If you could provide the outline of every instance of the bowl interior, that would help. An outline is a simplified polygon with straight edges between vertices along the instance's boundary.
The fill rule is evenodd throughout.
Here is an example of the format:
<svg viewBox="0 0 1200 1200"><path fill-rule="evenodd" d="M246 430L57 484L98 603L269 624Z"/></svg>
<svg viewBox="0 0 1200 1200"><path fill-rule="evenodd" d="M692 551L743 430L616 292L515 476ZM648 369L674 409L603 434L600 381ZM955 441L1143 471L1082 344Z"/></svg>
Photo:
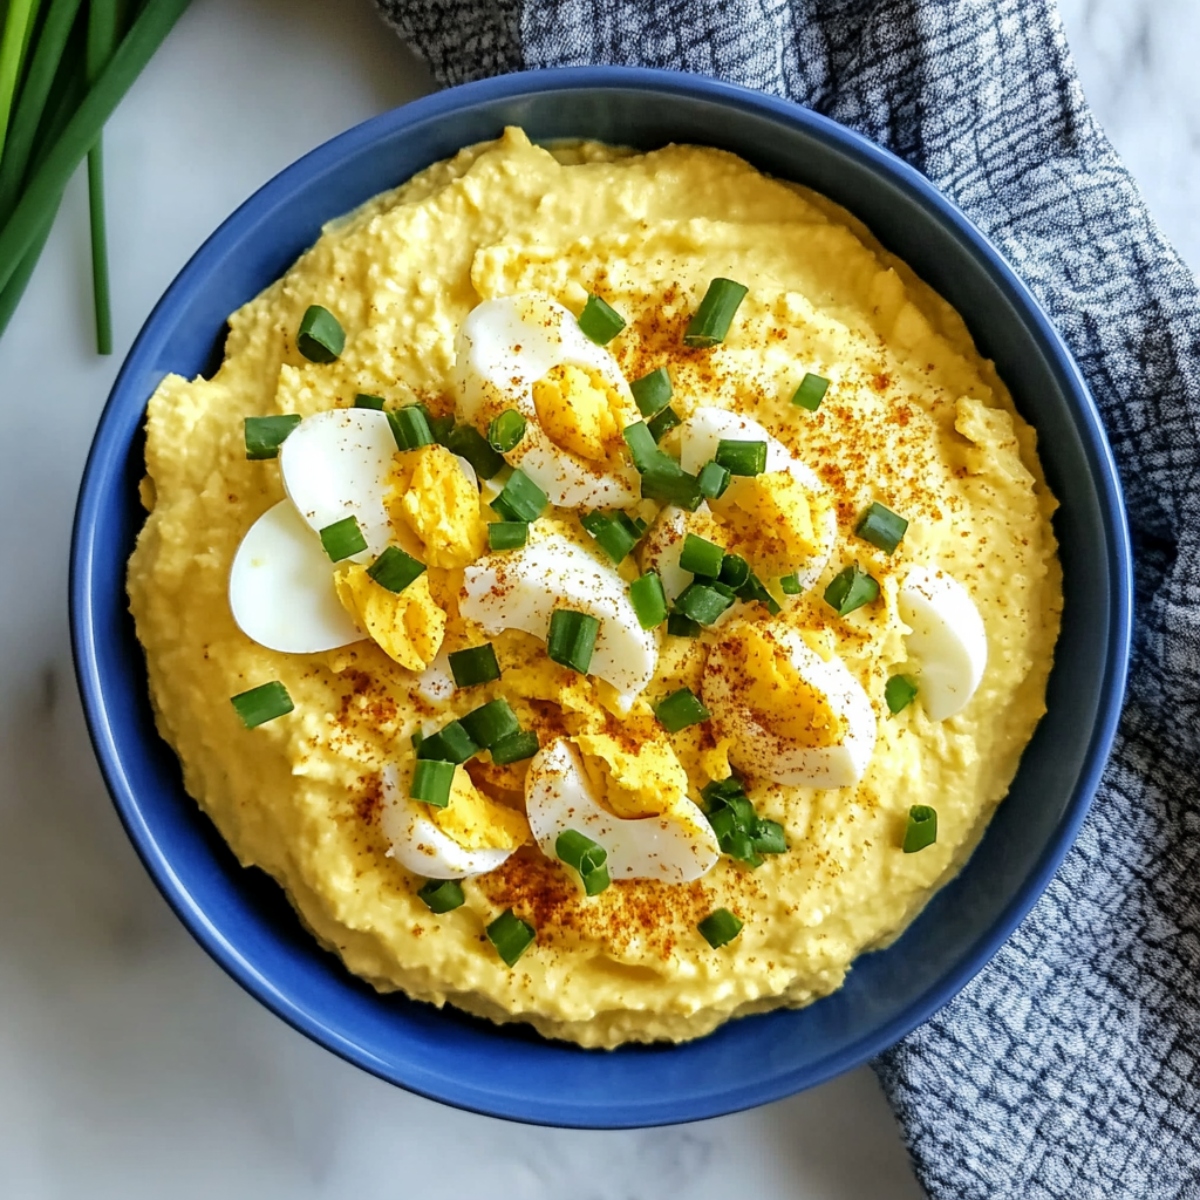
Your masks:
<svg viewBox="0 0 1200 1200"><path fill-rule="evenodd" d="M494 1115L562 1125L635 1126L712 1116L774 1099L824 1080L875 1055L943 1004L983 965L1037 898L1074 836L1099 777L1121 701L1129 632L1129 558L1117 479L1094 407L1062 344L1023 287L973 228L914 171L864 140L796 106L691 76L604 67L509 76L433 96L352 129L283 172L235 213L186 267L152 315L129 356L102 418L81 493L72 563L72 621L80 684L98 756L129 834L163 892L198 939L241 983L296 1027L358 1065L422 1094ZM1024 757L1017 780L970 863L892 948L860 958L842 991L806 1009L748 1018L688 1045L589 1052L372 991L310 941L272 880L240 867L182 787L178 763L154 730L141 652L125 605L124 570L142 519L136 488L142 472L142 419L147 398L165 373L198 374L220 346L226 316L282 273L329 220L467 144L494 137L508 124L520 124L536 139L585 136L649 149L675 140L731 148L765 170L812 186L850 209L964 315L983 353L995 360L1025 417L1037 428L1046 475L1063 504L1055 519L1065 576L1066 609L1045 718Z"/></svg>

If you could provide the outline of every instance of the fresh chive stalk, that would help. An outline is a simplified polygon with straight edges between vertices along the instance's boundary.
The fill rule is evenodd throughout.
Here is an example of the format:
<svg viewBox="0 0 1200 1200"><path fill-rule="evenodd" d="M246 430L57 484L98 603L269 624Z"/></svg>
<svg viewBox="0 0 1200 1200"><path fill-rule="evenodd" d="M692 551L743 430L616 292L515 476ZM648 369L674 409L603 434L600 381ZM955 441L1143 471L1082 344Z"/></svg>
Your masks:
<svg viewBox="0 0 1200 1200"><path fill-rule="evenodd" d="M94 305L97 352L102 355L112 354L113 344L103 163L103 135L101 131L88 153L88 184ZM94 84L113 53L117 31L117 0L89 0L86 52L86 74L89 87Z"/></svg>

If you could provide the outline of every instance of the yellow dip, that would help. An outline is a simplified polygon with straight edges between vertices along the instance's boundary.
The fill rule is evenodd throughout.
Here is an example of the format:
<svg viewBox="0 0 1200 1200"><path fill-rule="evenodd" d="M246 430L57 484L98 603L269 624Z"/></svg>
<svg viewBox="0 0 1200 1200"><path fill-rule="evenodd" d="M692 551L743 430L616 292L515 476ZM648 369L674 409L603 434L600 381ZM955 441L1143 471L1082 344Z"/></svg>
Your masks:
<svg viewBox="0 0 1200 1200"><path fill-rule="evenodd" d="M546 151L511 129L499 141L467 149L332 225L282 279L232 316L224 363L212 380L167 377L149 404L144 497L150 513L129 568L129 591L160 729L182 760L186 784L244 864L272 874L318 940L373 985L592 1046L701 1036L732 1016L809 1002L838 988L856 955L892 940L964 861L1005 792L1041 713L1061 607L1060 573L1035 438L955 313L841 209L811 191L766 177L727 152L679 145L642 156L591 144ZM544 292L578 314L595 291L629 321L608 347L630 381L666 364L681 417L706 404L751 415L821 477L837 515L837 546L819 581L779 618L821 656L838 655L869 696L878 742L861 783L827 790L745 780L758 814L784 826L790 848L753 869L726 856L694 883L625 880L588 899L569 870L536 849L521 811L527 761L499 768L482 755L457 772L452 804L436 820L463 845L521 846L498 870L464 881L465 904L437 916L415 894L423 881L396 864L379 824L382 768L412 772L411 735L502 695L542 740L572 734L603 802L619 816L647 816L729 774L729 746L705 723L668 735L648 703L686 685L699 693L708 649L735 625L664 641L656 677L626 717L615 710L608 686L549 662L542 640L515 632L487 638L457 612L464 567L482 552L486 504L463 496L435 451L398 456L391 506L398 542L430 568L398 601L350 563L338 569L338 594L370 639L313 656L275 653L255 644L234 625L227 596L231 561L247 528L283 495L277 463L246 461L243 418L350 406L358 392L453 413L456 333L481 300L523 292ZM936 564L966 588L987 627L988 666L975 696L959 715L934 723L917 700L894 716L883 701L887 678L907 667L897 588L912 564ZM782 736L818 746L842 737L841 718L753 631L738 644L760 687L755 709ZM712 528L740 536L781 569L814 538L807 502L790 486L749 482L737 505L713 505ZM619 453L619 413L591 380L559 371L538 389L538 411L560 444L597 459ZM417 671L435 654L491 640L504 676L435 703L416 692ZM750 288L726 342L711 349L686 349L681 334L713 277L736 279ZM301 315L314 303L330 309L346 331L345 351L331 364L306 362L295 346ZM229 698L270 679L284 682L295 711L251 731L242 726ZM827 584L849 562L879 581L881 598L842 619L822 598ZM893 556L855 536L856 521L873 500L908 518L908 533ZM537 928L537 940L510 969L484 936L485 926L508 908ZM911 804L937 808L938 842L916 854L900 849ZM720 907L744 921L740 937L713 950L696 924ZM792 406L791 395L808 371L831 381L818 412ZM558 510L543 523L588 546L573 513ZM637 554L620 571L636 577Z"/></svg>

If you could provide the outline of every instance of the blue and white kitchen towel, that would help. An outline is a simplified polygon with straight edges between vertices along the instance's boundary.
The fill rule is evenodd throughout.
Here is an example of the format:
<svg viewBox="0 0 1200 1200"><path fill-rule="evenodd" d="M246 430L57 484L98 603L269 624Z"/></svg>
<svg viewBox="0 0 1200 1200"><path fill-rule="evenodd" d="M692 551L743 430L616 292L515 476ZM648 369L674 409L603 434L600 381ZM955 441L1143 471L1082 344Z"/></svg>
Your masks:
<svg viewBox="0 0 1200 1200"><path fill-rule="evenodd" d="M1200 396L1200 298L1196 283L1148 214L1136 187L1085 104L1052 0L386 0L376 2L446 85L531 68L602 63L684 69L788 97L871 137L922 171L982 228L1036 293L1071 347L1100 405L1123 478L1135 544L1139 618L1129 695L1113 757L1081 838L1041 901L994 960L956 1000L875 1063L925 1187L934 1199L1200 1200Z"/></svg>

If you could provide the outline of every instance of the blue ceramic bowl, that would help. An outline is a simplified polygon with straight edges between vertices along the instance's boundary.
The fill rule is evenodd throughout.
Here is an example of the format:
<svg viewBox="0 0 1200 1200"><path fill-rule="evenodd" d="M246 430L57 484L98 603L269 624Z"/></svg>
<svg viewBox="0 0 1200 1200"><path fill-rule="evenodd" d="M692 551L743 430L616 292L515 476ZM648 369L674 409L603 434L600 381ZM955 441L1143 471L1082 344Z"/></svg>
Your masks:
<svg viewBox="0 0 1200 1200"><path fill-rule="evenodd" d="M643 1126L709 1117L774 1100L821 1082L875 1056L947 1002L985 964L1037 899L1072 842L1096 787L1118 716L1127 664L1131 602L1129 545L1117 477L1093 402L1065 347L1027 290L978 231L916 171L853 133L794 105L691 75L613 68L583 68L509 76L446 91L366 122L319 148L272 180L227 220L183 270L152 314L129 355L99 424L79 498L72 553L71 614L77 672L95 749L121 817L150 874L193 935L235 979L293 1026L356 1065L415 1092L472 1110L531 1122L586 1127ZM1046 475L1063 505L1055 518L1065 575L1066 607L1045 716L1010 793L968 866L891 948L861 958L841 991L808 1008L747 1018L689 1045L590 1052L373 991L310 940L272 880L241 868L184 790L176 757L157 735L124 588L125 565L142 520L136 485L143 471L142 413L164 373L196 374L210 364L227 315L276 279L317 236L321 224L466 145L495 137L506 124L520 124L535 138L585 137L646 148L687 140L729 148L771 173L809 185L849 208L964 315L982 352L995 360L1023 413L1038 431Z"/></svg>

